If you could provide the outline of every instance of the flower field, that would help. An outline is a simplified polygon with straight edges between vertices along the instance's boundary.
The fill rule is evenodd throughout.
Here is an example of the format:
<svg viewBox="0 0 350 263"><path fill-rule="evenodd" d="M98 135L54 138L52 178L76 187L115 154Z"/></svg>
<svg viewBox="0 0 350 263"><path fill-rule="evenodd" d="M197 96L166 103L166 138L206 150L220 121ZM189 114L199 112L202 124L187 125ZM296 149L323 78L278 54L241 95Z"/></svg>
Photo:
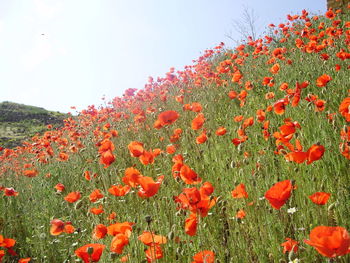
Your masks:
<svg viewBox="0 0 350 263"><path fill-rule="evenodd" d="M165 77L151 78L142 90L127 89L122 97L117 97L100 107L92 106L65 120L64 128L54 129L49 125L45 133L34 137L15 149L0 149L0 262L190 262L194 263L233 262L350 262L350 256L350 93L350 16L348 10L329 10L323 15L310 15L304 9L300 15L288 15L285 24L269 25L269 33L257 40L249 39L233 49L226 48L223 43L204 51L202 56L181 71L171 68Z"/></svg>

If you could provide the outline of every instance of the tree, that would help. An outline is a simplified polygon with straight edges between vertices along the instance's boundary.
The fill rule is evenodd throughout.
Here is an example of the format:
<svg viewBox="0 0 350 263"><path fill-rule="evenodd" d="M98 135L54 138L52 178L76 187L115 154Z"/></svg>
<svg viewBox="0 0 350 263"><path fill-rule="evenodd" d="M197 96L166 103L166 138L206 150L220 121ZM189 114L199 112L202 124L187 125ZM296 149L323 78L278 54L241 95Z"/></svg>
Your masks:
<svg viewBox="0 0 350 263"><path fill-rule="evenodd" d="M240 35L240 39L235 38L231 30L226 36L227 37L237 43L242 43L240 42L245 41L249 38L254 41L256 40L258 34L258 30L257 25L259 18L256 13L253 9L247 6L244 6L241 19L235 19L232 21L232 25L233 31Z"/></svg>

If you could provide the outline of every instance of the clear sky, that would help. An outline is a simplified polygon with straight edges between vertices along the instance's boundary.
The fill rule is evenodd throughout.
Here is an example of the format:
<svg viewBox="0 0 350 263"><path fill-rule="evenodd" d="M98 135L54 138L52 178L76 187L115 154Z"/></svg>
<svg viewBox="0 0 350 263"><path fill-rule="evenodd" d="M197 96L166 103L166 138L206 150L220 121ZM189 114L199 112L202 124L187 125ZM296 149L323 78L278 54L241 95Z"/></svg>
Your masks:
<svg viewBox="0 0 350 263"><path fill-rule="evenodd" d="M262 31L268 24L286 22L286 14L300 14L302 8L317 14L326 12L326 0L152 0L0 0L0 102L7 100L45 108L51 110L66 112L70 111L70 106L75 106L81 110L92 104L99 106L102 102L101 98L104 94L107 100L122 95L124 90L130 88L142 89L149 76L162 76L173 66L180 71L186 65L192 64L192 60L198 58L204 50L215 46L222 41L229 47L234 47L234 42L225 36L232 31L232 20L239 20L245 6L254 10L258 17Z"/></svg>

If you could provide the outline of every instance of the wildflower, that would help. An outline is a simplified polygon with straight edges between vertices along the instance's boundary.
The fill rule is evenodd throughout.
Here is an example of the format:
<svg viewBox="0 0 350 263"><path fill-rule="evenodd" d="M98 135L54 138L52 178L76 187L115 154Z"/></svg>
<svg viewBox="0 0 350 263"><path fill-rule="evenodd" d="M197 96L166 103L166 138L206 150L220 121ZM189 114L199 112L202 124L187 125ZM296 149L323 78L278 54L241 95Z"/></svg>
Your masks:
<svg viewBox="0 0 350 263"><path fill-rule="evenodd" d="M329 198L331 194L329 193L321 192L317 192L309 196L309 199L314 203L318 205L325 205L328 201Z"/></svg>
<svg viewBox="0 0 350 263"><path fill-rule="evenodd" d="M73 203L79 200L81 196L81 193L79 192L72 192L70 193L66 196L64 198L67 202L72 203Z"/></svg>
<svg viewBox="0 0 350 263"><path fill-rule="evenodd" d="M99 261L104 249L105 249L105 245L99 244L87 244L75 250L75 254L85 262L83 263L88 263L97 262Z"/></svg>
<svg viewBox="0 0 350 263"><path fill-rule="evenodd" d="M248 198L248 194L245 189L245 185L242 183L237 186L236 187L231 193L233 198Z"/></svg>
<svg viewBox="0 0 350 263"><path fill-rule="evenodd" d="M326 257L331 258L348 254L350 252L349 247L350 249L350 238L348 233L346 229L338 226L334 227L322 226L316 226L310 233L310 240L304 240L305 243L312 246L322 255Z"/></svg>
<svg viewBox="0 0 350 263"><path fill-rule="evenodd" d="M265 198L270 202L271 206L275 209L280 209L287 201L290 198L292 189L292 184L290 180L284 180L286 181L279 182L273 185L265 194Z"/></svg>
<svg viewBox="0 0 350 263"><path fill-rule="evenodd" d="M192 263L214 263L215 259L215 253L212 251L206 250L202 250L204 251L198 252L198 253L194 255Z"/></svg>
<svg viewBox="0 0 350 263"><path fill-rule="evenodd" d="M286 241L280 245L283 247L283 253L289 252L292 251L295 253L298 251L298 242L290 238L285 238Z"/></svg>
<svg viewBox="0 0 350 263"><path fill-rule="evenodd" d="M298 210L294 207L290 208L286 211L288 212L286 213L293 214Z"/></svg>

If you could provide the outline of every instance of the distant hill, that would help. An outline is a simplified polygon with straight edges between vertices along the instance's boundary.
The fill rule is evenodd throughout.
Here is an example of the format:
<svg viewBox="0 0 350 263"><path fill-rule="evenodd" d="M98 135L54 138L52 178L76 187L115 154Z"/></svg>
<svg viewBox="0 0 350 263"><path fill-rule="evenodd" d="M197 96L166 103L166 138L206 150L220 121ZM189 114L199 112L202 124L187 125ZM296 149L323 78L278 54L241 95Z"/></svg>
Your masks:
<svg viewBox="0 0 350 263"><path fill-rule="evenodd" d="M21 104L6 101L1 103L0 104L0 146L6 148L12 148L21 145L23 140L25 140L31 137L37 133L43 132L48 124L51 124L58 127L63 125L63 120L69 116L66 114L60 113L58 112L48 111L43 108Z"/></svg>

